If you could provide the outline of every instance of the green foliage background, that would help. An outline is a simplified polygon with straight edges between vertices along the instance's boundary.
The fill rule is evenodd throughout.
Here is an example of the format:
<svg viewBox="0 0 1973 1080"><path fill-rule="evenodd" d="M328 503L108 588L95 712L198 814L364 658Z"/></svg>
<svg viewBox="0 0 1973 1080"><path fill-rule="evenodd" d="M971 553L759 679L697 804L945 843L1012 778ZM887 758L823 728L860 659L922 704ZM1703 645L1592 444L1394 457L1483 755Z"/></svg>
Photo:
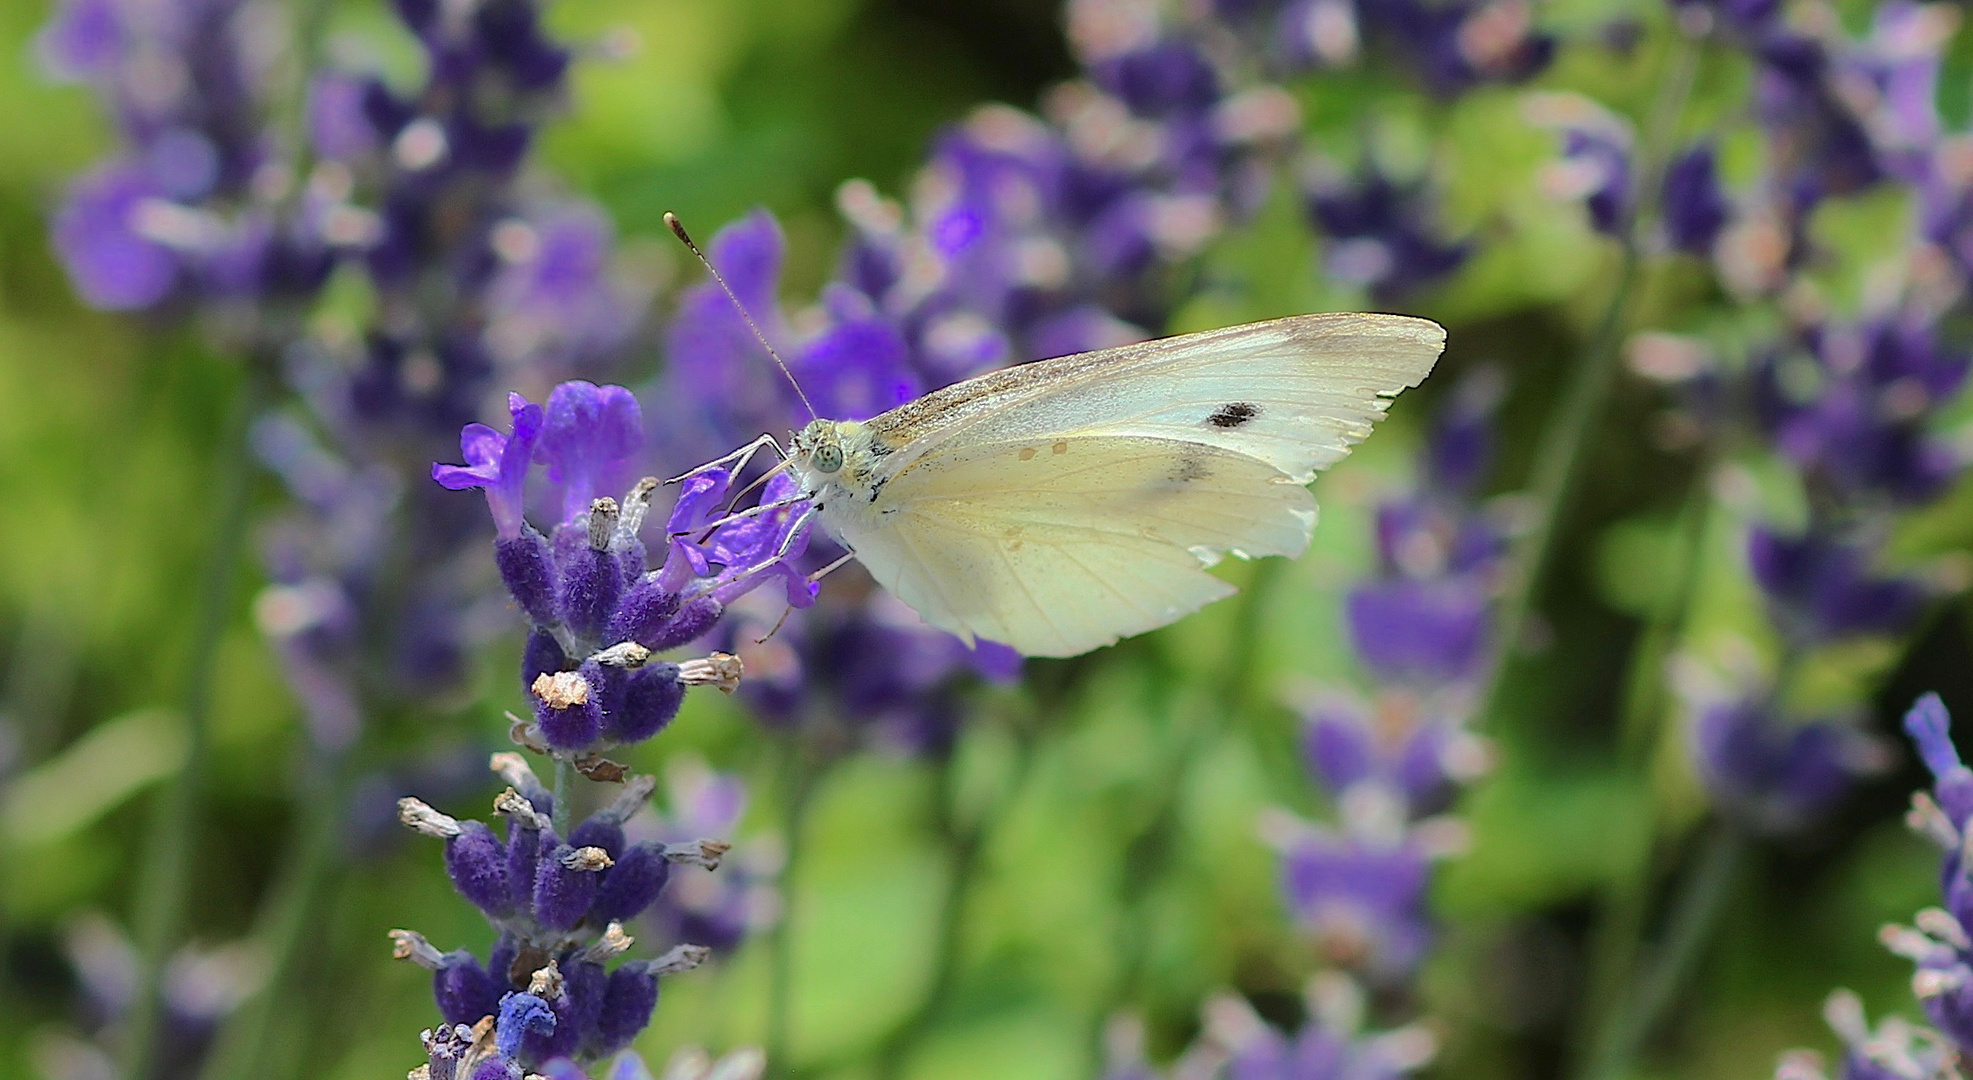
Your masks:
<svg viewBox="0 0 1973 1080"><path fill-rule="evenodd" d="M1256 589L1165 631L1077 662L1038 664L1026 687L981 695L948 777L925 764L862 753L828 773L801 841L810 853L793 883L797 986L793 1063L813 1077L861 1078L927 990L953 857L936 821L991 821L967 902L957 984L905 1066L911 1077L1040 1080L1092 1076L1102 1021L1123 1005L1146 1013L1161 1054L1184 1045L1206 993L1233 985L1281 1017L1315 960L1287 926L1255 819L1268 805L1321 814L1297 761L1289 696L1305 685L1352 683L1337 597L1370 564L1369 503L1402 481L1420 418L1459 369L1494 362L1513 379L1497 491L1521 485L1541 420L1610 293L1615 253L1535 183L1554 142L1522 119L1519 89L1485 89L1441 108L1390 72L1371 69L1299 88L1316 142L1344 157L1374 149L1441 178L1449 225L1480 236L1484 253L1449 286L1414 306L1454 329L1444 373L1397 406L1392 424L1317 487L1324 511L1314 550L1295 565L1239 568ZM38 1034L73 1018L72 986L55 943L66 918L96 908L128 923L146 803L183 743L172 717L211 507L216 431L239 369L184 330L155 330L81 308L49 255L42 216L63 183L108 146L109 132L84 92L43 85L28 58L43 0L0 4L0 581L0 702L18 740L0 786L0 1075L24 1075ZM1577 1035L1587 929L1600 898L1641 874L1661 888L1703 808L1669 711L1645 737L1649 768L1625 767L1618 724L1631 645L1677 574L1675 524L1693 466L1640 440L1654 391L1627 381L1602 424L1543 602L1546 649L1516 668L1496 740L1499 767L1463 803L1474 845L1442 872L1433 900L1446 925L1423 1001L1447 1042L1433 1075L1473 1079L1558 1075ZM758 204L779 213L792 239L791 293L812 295L839 237L830 193L853 175L898 192L937 129L985 99L1031 106L1042 87L1073 72L1050 5L1040 0L563 0L553 17L572 36L631 26L643 45L631 60L581 67L571 114L547 139L547 158L573 188L608 207L633 258L669 277L684 272L658 217L673 208L704 232ZM1796 843L1762 849L1734 892L1727 923L1645 1067L1652 1076L1763 1076L1784 1046L1827 1046L1817 1005L1836 984L1908 1013L1907 967L1874 944L1875 928L1932 901L1936 857L1897 820L1917 773L1908 765L1863 790L1836 821ZM389 960L385 929L414 926L445 947L483 945L491 932L445 883L435 849L407 840L339 867L322 922L306 934L306 992L281 1004L279 1076L393 1078L418 1060L417 1030L434 1020L424 974ZM244 565L218 671L213 801L197 855L196 935L211 943L243 936L284 858L296 807L297 711L246 612L258 572ZM1325 286L1286 196L1211 252L1177 330L1362 302ZM1629 57L1573 46L1537 85L1578 90L1641 117L1668 37L1653 0L1557 0L1540 11L1545 27L1586 34L1623 15L1653 30ZM644 1052L761 1040L766 958L754 946L706 971L670 980ZM1831 695L1874 694L1881 728L1921 688L1973 703L1964 607L1943 609L1908 654L1827 658ZM758 792L742 839L777 823L772 743L727 702L696 694L684 718L632 759L643 770L688 753L748 774ZM511 639L483 658L480 694L433 715L382 718L377 756L496 739L517 699ZM1759 630L1732 523L1716 515L1704 537L1695 641ZM1843 254L1825 285L1844 298L1907 208L1892 198L1831 205L1817 233ZM1731 319L1693 267L1670 266L1648 279L1640 324L1690 330ZM1683 123L1691 131L1744 120L1746 71L1713 58ZM1973 533L1973 496L1964 494L1909 529L1913 556L1960 549ZM331 29L389 49L396 31L381 4L338 0ZM1964 112L1962 59L1946 105ZM271 509L280 495L262 479L256 503ZM1761 489L1785 512L1786 484Z"/></svg>

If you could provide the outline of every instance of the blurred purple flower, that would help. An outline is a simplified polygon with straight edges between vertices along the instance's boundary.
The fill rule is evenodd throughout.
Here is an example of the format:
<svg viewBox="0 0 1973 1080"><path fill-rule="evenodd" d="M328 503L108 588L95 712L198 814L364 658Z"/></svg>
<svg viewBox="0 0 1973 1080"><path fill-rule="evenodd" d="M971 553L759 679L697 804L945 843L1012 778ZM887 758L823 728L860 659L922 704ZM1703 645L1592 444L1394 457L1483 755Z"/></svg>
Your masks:
<svg viewBox="0 0 1973 1080"><path fill-rule="evenodd" d="M1298 1031L1285 1034L1268 1025L1244 1001L1226 994L1207 1002L1203 1041L1224 1053L1223 1075L1229 1080L1401 1080L1425 1066L1437 1052L1437 1042L1424 1027L1409 1027L1372 1034L1360 1030L1365 1007L1362 991L1346 977L1333 972L1318 976L1307 986L1307 1018Z"/></svg>
<svg viewBox="0 0 1973 1080"><path fill-rule="evenodd" d="M1860 776L1879 771L1886 763L1884 751L1869 735L1839 721L1790 722L1760 702L1721 702L1701 711L1692 729L1692 749L1701 775L1722 809L1766 833L1787 833L1813 823L1834 807Z"/></svg>
<svg viewBox="0 0 1973 1080"><path fill-rule="evenodd" d="M1731 211L1718 179L1715 147L1708 141L1693 146L1676 156L1666 168L1662 193L1662 220L1667 239L1673 249L1695 255L1710 256L1715 241L1728 221Z"/></svg>
<svg viewBox="0 0 1973 1080"><path fill-rule="evenodd" d="M1401 186L1372 167L1354 180L1322 179L1306 192L1307 213L1325 234L1324 269L1332 278L1363 288L1379 303L1391 303L1458 270L1472 250L1466 242L1445 243L1438 239L1422 186Z"/></svg>
<svg viewBox="0 0 1973 1080"><path fill-rule="evenodd" d="M92 306L107 310L142 310L156 306L170 296L179 279L179 258L170 248L143 234L139 220L145 209L163 205L163 191L148 174L123 162L111 162L75 180L54 220L54 246L82 298Z"/></svg>
<svg viewBox="0 0 1973 1080"><path fill-rule="evenodd" d="M1815 530L1798 537L1785 536L1758 526L1749 531L1748 556L1753 575L1767 595L1778 627L1795 641L1806 644L1845 639L1860 635L1897 633L1908 627L1928 598L1930 591L1914 579L1874 574L1870 567L1871 551Z"/></svg>

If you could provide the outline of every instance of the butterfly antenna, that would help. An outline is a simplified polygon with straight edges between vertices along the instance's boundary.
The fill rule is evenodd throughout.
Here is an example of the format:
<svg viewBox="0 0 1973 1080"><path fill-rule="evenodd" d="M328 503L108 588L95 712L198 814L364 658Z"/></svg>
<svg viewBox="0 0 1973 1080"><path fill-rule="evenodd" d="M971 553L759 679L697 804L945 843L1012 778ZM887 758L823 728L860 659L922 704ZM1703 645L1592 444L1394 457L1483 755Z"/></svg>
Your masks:
<svg viewBox="0 0 1973 1080"><path fill-rule="evenodd" d="M663 214L663 220L674 234L701 263L733 304L743 320L786 378L812 419L820 418L789 368L775 350L740 299L685 229L681 221L674 213L668 211Z"/></svg>

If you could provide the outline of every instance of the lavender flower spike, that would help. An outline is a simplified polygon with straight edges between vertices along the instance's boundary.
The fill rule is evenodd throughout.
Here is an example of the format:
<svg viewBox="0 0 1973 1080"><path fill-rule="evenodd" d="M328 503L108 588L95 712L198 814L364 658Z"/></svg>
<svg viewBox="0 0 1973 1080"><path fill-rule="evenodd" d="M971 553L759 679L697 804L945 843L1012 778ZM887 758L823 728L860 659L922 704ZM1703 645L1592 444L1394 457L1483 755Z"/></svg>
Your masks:
<svg viewBox="0 0 1973 1080"><path fill-rule="evenodd" d="M527 471L543 433L544 412L541 406L529 403L518 394L508 395L513 434L504 436L484 424L469 424L461 431L461 451L468 464L463 466L434 463L431 478L449 490L484 489L499 539L518 539L525 524L523 516L523 493Z"/></svg>

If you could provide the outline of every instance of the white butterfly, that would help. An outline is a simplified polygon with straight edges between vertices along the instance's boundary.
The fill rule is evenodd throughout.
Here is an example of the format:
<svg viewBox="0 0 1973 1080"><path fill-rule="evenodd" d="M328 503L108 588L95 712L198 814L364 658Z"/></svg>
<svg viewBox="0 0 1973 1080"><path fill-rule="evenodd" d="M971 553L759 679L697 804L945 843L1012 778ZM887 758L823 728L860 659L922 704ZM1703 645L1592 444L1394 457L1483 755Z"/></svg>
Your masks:
<svg viewBox="0 0 1973 1080"><path fill-rule="evenodd" d="M815 514L880 583L934 625L964 638L996 640L1030 656L1072 656L1162 626L1236 590L1204 570L1223 557L1298 556L1308 547L1318 508L1306 484L1364 438L1398 392L1423 380L1442 351L1446 332L1430 320L1378 314L1327 314L1285 318L1019 365L952 385L864 422L815 419L793 438L789 459Z"/></svg>

